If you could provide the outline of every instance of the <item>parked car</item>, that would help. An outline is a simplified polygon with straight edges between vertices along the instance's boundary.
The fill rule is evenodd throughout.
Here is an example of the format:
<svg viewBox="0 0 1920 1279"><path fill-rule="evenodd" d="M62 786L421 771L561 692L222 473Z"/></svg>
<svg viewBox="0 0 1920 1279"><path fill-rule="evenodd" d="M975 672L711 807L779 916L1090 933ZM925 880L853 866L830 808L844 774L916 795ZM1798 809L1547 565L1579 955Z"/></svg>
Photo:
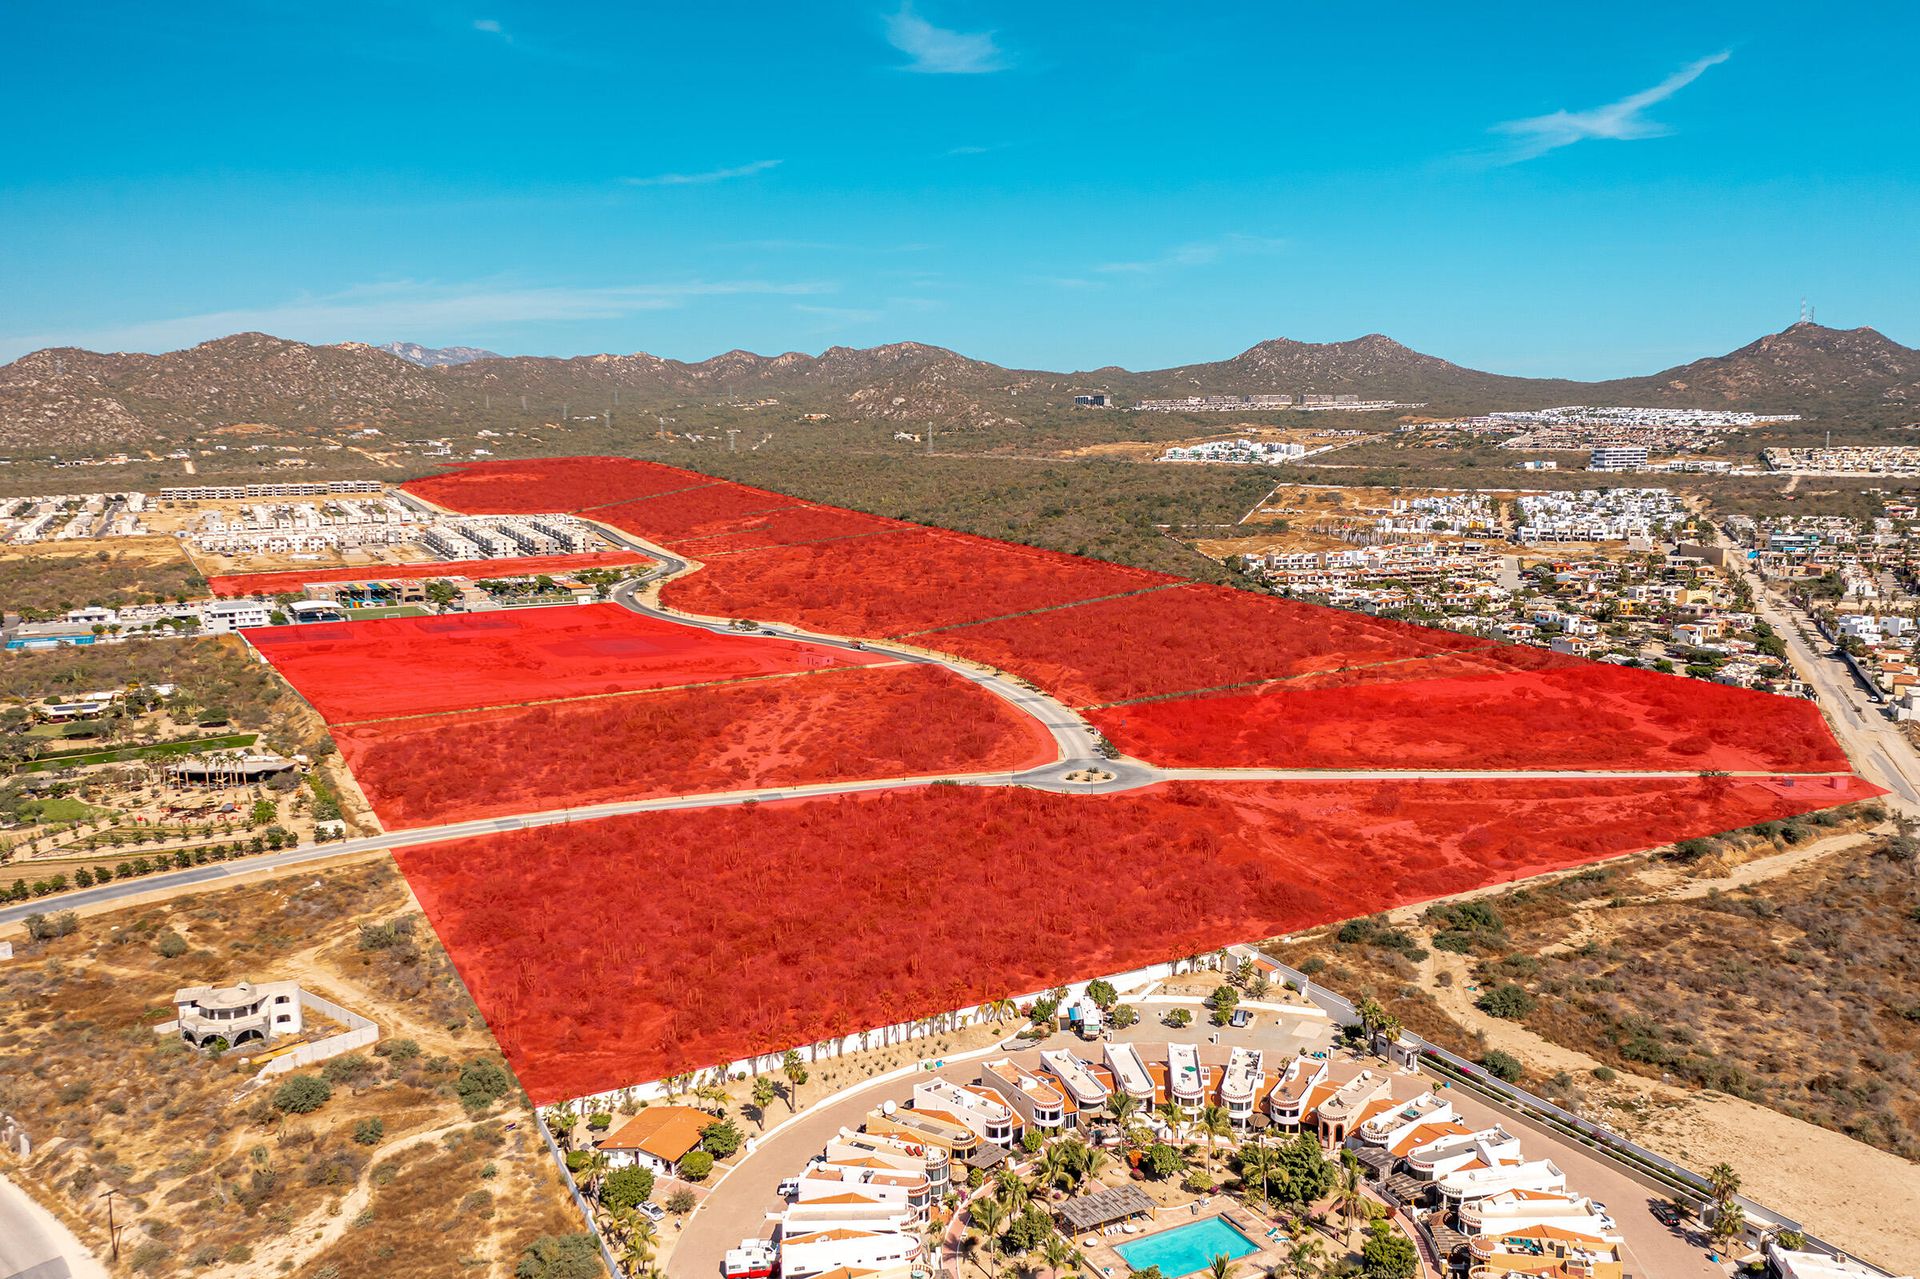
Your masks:
<svg viewBox="0 0 1920 1279"><path fill-rule="evenodd" d="M1253 1024L1254 1017L1250 1010L1243 1008L1235 1008L1229 1019L1229 1025L1234 1028L1243 1029Z"/></svg>
<svg viewBox="0 0 1920 1279"><path fill-rule="evenodd" d="M791 1199L797 1196L799 1189L799 1177L785 1179L779 1185L777 1193L782 1199Z"/></svg>
<svg viewBox="0 0 1920 1279"><path fill-rule="evenodd" d="M666 1214L663 1207L650 1201L641 1203L637 1207L637 1211L653 1223L657 1225L663 1221Z"/></svg>

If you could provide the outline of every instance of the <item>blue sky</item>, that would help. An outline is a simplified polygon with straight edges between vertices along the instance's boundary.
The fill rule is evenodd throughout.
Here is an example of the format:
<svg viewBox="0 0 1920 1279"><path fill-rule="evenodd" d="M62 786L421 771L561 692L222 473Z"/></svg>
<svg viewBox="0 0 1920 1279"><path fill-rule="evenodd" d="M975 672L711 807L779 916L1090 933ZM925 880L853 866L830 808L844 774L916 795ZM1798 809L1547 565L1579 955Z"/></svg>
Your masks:
<svg viewBox="0 0 1920 1279"><path fill-rule="evenodd" d="M1469 5L839 3L706 5L465 2L53 6L0 0L9 67L0 90L0 359L51 343L157 351L252 327L308 341L405 339L540 354L643 350L680 358L916 339L1028 368L1154 367L1225 356L1272 335L1324 341L1378 331L1459 362L1512 373L1596 376L1641 372L1738 345L1792 321L1805 294L1826 324L1871 326L1920 345L1920 78L1910 74L1920 8L1889 4Z"/></svg>

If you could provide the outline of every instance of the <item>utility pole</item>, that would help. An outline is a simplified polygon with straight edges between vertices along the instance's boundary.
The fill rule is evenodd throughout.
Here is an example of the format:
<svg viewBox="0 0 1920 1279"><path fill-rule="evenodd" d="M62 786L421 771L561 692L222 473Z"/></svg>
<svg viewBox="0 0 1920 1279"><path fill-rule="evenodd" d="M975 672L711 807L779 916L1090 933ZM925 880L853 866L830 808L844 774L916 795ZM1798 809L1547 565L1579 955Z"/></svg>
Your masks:
<svg viewBox="0 0 1920 1279"><path fill-rule="evenodd" d="M728 452L733 453L737 451L737 441L738 429L728 429L726 433L728 440Z"/></svg>
<svg viewBox="0 0 1920 1279"><path fill-rule="evenodd" d="M118 1256L117 1226L115 1222L113 1206L114 1197L119 1193L116 1189L109 1188L99 1197L107 1199L109 1215L109 1225L112 1259L117 1262Z"/></svg>
<svg viewBox="0 0 1920 1279"><path fill-rule="evenodd" d="M926 423L925 436L925 453L930 456L933 452L933 444L935 432L935 428L933 423L930 421Z"/></svg>

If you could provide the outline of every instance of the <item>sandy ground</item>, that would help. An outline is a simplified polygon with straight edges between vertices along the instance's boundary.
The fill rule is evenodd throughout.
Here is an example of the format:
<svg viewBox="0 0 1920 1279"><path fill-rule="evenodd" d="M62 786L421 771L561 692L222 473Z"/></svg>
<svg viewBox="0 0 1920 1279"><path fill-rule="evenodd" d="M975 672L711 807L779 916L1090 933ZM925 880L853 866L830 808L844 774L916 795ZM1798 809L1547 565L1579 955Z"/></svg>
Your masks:
<svg viewBox="0 0 1920 1279"><path fill-rule="evenodd" d="M1563 1070L1580 1077L1598 1119L1650 1149L1697 1171L1725 1161L1739 1172L1746 1195L1800 1219L1818 1236L1902 1273L1920 1271L1920 1168L1895 1155L1753 1103L1719 1094L1675 1089L1621 1071L1610 1086L1592 1081L1591 1073L1602 1061L1549 1041L1515 1023L1487 1016L1474 1006L1466 956L1434 950L1421 966L1420 983L1452 1021L1484 1035L1487 1047L1511 1052L1535 1072L1550 1075ZM1640 874L1653 899L1689 899L1776 877L1861 844L1869 835L1852 832L1828 837L1803 848L1757 858L1710 877L1693 876L1681 867L1657 865ZM1441 971L1453 974L1451 986L1437 986L1434 980Z"/></svg>

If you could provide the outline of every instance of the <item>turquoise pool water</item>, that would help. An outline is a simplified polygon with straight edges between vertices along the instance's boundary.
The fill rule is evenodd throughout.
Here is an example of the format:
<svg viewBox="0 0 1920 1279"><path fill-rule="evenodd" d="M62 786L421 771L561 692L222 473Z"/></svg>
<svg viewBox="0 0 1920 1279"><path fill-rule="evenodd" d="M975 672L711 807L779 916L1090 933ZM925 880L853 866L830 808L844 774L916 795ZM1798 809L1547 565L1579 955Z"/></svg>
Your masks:
<svg viewBox="0 0 1920 1279"><path fill-rule="evenodd" d="M1216 1256L1224 1255L1234 1260L1258 1251L1258 1245L1223 1219L1215 1217L1151 1235L1136 1241L1116 1245L1115 1250L1132 1270L1143 1270L1156 1265L1167 1279L1174 1279L1204 1271Z"/></svg>

